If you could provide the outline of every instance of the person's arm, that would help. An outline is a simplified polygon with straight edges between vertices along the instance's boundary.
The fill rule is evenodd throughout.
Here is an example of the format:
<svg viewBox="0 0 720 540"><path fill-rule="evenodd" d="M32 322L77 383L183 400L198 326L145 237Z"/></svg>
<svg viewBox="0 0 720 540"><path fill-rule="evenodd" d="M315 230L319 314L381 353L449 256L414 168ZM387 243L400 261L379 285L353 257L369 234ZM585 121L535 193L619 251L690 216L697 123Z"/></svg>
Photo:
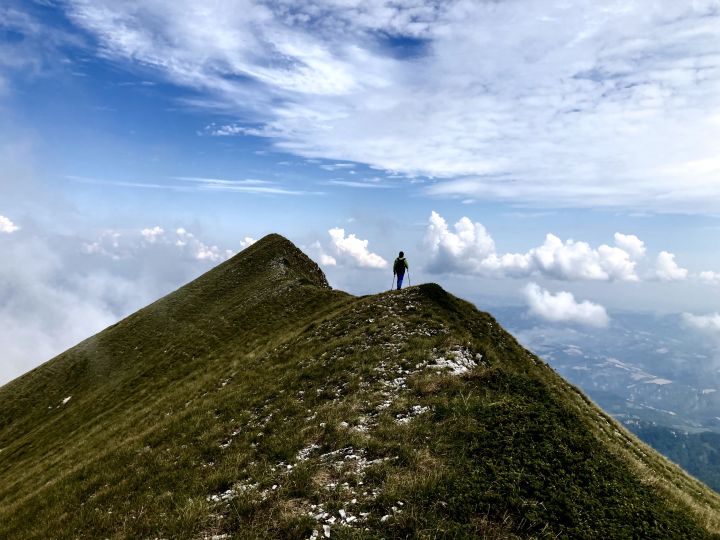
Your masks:
<svg viewBox="0 0 720 540"><path fill-rule="evenodd" d="M407 259L406 260L405 258L404 263L405 268L409 270L409 265Z"/></svg>

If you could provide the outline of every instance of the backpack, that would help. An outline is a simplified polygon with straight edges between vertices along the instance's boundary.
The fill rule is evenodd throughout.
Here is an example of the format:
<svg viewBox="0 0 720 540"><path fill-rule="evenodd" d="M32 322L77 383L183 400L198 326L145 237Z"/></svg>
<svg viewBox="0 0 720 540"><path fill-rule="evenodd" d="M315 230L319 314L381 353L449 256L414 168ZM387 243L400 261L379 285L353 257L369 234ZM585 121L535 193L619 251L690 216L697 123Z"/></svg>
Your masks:
<svg viewBox="0 0 720 540"><path fill-rule="evenodd" d="M395 274L404 274L406 267L406 265L405 258L401 258L397 257L395 261L393 266L393 270Z"/></svg>

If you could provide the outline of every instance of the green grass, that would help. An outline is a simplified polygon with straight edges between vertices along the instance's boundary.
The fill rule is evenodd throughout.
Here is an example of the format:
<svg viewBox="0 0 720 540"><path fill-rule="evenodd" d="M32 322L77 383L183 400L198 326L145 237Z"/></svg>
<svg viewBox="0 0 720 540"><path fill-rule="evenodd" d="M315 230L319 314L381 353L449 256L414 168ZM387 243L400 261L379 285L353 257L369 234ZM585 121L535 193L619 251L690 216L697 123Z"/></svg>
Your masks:
<svg viewBox="0 0 720 540"><path fill-rule="evenodd" d="M0 389L0 538L206 538L223 534L239 538L307 538L331 519L331 538L515 538L601 537L707 538L720 532L719 497L636 439L506 333L491 316L431 284L359 299L329 288L319 268L283 238L273 234L207 274ZM432 365L457 353L474 360L476 367L458 376ZM343 522L340 511L358 519Z"/></svg>

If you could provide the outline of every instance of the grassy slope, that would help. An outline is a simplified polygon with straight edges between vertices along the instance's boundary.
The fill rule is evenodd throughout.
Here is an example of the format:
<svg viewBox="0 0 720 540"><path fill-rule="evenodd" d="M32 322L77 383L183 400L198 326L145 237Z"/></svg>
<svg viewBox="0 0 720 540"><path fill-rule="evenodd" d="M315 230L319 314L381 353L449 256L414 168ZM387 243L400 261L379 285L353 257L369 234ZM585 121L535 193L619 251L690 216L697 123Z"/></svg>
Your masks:
<svg viewBox="0 0 720 540"><path fill-rule="evenodd" d="M359 299L330 289L318 268L282 237L270 236L202 277L0 389L0 537L20 538L125 537L201 538L224 533L243 538L305 538L329 524L333 538L435 537L538 537L573 536L703 538L720 531L720 498L637 440L500 328L493 318L431 284ZM478 366L459 376L435 366L440 358L465 358Z"/></svg>

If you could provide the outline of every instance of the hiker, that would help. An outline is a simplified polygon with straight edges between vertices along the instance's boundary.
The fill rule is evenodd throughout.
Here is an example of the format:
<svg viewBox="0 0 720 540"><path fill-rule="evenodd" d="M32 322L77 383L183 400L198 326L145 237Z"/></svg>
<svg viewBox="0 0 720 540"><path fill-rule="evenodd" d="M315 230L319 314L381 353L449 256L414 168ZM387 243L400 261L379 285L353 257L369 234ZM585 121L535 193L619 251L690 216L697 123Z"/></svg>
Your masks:
<svg viewBox="0 0 720 540"><path fill-rule="evenodd" d="M397 290L400 290L402 285L403 280L406 269L409 271L408 263L404 256L404 252L400 251L398 256L395 260L393 266L393 273L397 279Z"/></svg>

